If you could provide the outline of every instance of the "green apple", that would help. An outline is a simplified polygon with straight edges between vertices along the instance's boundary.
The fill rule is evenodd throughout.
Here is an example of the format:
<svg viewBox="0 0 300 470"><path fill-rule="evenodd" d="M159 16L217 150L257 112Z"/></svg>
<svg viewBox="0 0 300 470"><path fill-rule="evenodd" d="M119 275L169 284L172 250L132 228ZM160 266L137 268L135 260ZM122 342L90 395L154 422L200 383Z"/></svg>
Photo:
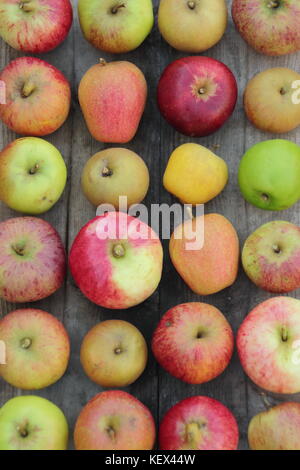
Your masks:
<svg viewBox="0 0 300 470"><path fill-rule="evenodd" d="M0 410L0 450L66 450L68 439L68 425L65 417L62 411L54 404L50 401L41 397L40 396L19 396L11 399L4 404Z"/></svg>
<svg viewBox="0 0 300 470"><path fill-rule="evenodd" d="M0 199L12 209L25 214L40 214L49 210L57 201L60 197L65 187L67 176L67 171L65 163L58 149L48 142L40 138L31 137L17 139L4 148L0 154Z"/></svg>
<svg viewBox="0 0 300 470"><path fill-rule="evenodd" d="M79 0L78 7L79 22L83 33L86 39L97 48L110 53L125 53L135 49L143 42L150 32L154 24L154 20L152 0L100 0Z"/></svg>
<svg viewBox="0 0 300 470"><path fill-rule="evenodd" d="M250 148L243 157L240 163L238 175L239 185L242 193L245 199L252 204L262 209L275 211L287 209L298 201L300 197L300 147L294 143L286 140L276 139L259 143Z"/></svg>

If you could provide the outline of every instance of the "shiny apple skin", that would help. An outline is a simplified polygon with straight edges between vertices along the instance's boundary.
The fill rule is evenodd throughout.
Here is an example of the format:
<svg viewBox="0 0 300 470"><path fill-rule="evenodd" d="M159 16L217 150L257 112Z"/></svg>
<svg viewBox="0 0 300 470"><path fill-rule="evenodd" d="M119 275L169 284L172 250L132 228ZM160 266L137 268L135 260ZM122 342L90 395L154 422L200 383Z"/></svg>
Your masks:
<svg viewBox="0 0 300 470"><path fill-rule="evenodd" d="M179 59L171 63L164 71L158 84L157 95L158 106L164 118L180 133L193 137L201 137L210 135L222 127L233 112L236 104L238 92L237 83L233 74L227 66L221 62L211 58L200 56L192 56ZM205 93L198 93L204 89Z"/></svg>

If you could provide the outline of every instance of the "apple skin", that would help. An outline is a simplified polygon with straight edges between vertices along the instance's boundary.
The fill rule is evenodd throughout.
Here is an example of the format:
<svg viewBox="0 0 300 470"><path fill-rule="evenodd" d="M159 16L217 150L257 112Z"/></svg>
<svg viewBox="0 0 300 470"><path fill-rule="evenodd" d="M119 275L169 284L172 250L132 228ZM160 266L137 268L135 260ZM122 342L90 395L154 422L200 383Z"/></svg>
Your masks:
<svg viewBox="0 0 300 470"><path fill-rule="evenodd" d="M107 391L99 394L89 401L80 414L75 425L74 438L76 450L152 450L154 445L156 432L154 420L148 408L133 396L123 391Z"/></svg>
<svg viewBox="0 0 300 470"><path fill-rule="evenodd" d="M240 163L238 173L238 181L243 197L250 203L255 206L265 210L276 211L284 210L290 207L298 201L300 197L300 148L296 143L281 139L275 139L258 143L251 147L244 155Z"/></svg>
<svg viewBox="0 0 300 470"><path fill-rule="evenodd" d="M0 118L6 126L18 134L33 136L44 136L52 133L62 126L69 114L71 98L71 91L70 84L62 73L58 69L46 62L40 59L32 57L21 57L12 61L4 68L0 74L0 80L5 83L6 91L6 104L0 104Z"/></svg>
<svg viewBox="0 0 300 470"><path fill-rule="evenodd" d="M88 377L96 383L104 387L125 387L135 382L145 369L147 362L147 345L143 336L135 326L125 321L119 320L108 320L100 323L93 327L85 336L81 346L80 356L80 360L84 370Z"/></svg>
<svg viewBox="0 0 300 470"><path fill-rule="evenodd" d="M227 8L225 0L193 0L195 1L182 0L175 2L172 0L161 0L159 4L158 17L158 23L159 29L164 39L174 48L181 51L191 53L200 53L209 49L219 42L224 34L227 26Z"/></svg>
<svg viewBox="0 0 300 470"><path fill-rule="evenodd" d="M86 39L95 47L109 53L124 53L129 52L137 48L146 38L149 35L154 23L154 18L152 0L122 0L118 1L110 0L102 0L99 5L98 0L91 0L87 3L86 0L79 0L78 5L78 10L79 20L82 32Z"/></svg>
<svg viewBox="0 0 300 470"><path fill-rule="evenodd" d="M71 272L76 283L85 296L98 305L112 309L126 309L141 303L153 294L161 280L163 254L161 242L152 229L138 219L121 212L109 212L101 216L94 218L83 227L75 239L71 248L69 260Z"/></svg>
<svg viewBox="0 0 300 470"><path fill-rule="evenodd" d="M101 59L99 63L91 67L84 75L81 80L79 85L78 96L81 108L88 128L92 136L98 141L108 143L126 143L132 140L136 133L145 107L147 95L147 84L144 76L141 70L132 63L125 61L119 61L107 63Z"/></svg>
<svg viewBox="0 0 300 470"><path fill-rule="evenodd" d="M259 287L269 292L276 293L287 293L300 288L300 227L288 222L282 221L272 221L260 227L247 238L242 251L242 263L245 271L249 278Z"/></svg>
<svg viewBox="0 0 300 470"><path fill-rule="evenodd" d="M140 156L130 150L122 148L110 148L99 152L92 156L86 163L82 173L81 182L82 189L86 197L93 205L98 206L101 204L110 204L119 209L119 196L126 196L128 207L132 205L140 203L146 196L149 186L149 172L147 166Z"/></svg>
<svg viewBox="0 0 300 470"><path fill-rule="evenodd" d="M12 386L26 390L38 390L49 386L58 381L64 374L68 364L70 353L70 343L68 335L62 323L52 315L44 311L37 309L20 309L14 311L3 317L0 321L0 339L5 342L6 348L6 365L0 365L0 376Z"/></svg>
<svg viewBox="0 0 300 470"><path fill-rule="evenodd" d="M233 20L237 29L245 41L258 52L272 56L278 56L293 53L300 49L300 33L299 29L300 13L300 6L298 0L276 0L272 1L260 0L233 0L232 7L232 14ZM273 2L273 8L270 6Z"/></svg>
<svg viewBox="0 0 300 470"><path fill-rule="evenodd" d="M237 99L237 85L235 77L227 66L221 62L208 57L198 56L179 58L167 66L160 79L157 91L157 100L160 111L163 116L178 132L193 137L201 137L210 135L221 128L234 111Z"/></svg>
<svg viewBox="0 0 300 470"><path fill-rule="evenodd" d="M291 69L280 67L266 70L254 76L247 85L244 95L244 106L247 117L257 128L264 131L278 134L282 133L286 133L294 129L300 125L300 106L292 102L295 90L292 86L295 81L300 81L300 74Z"/></svg>
<svg viewBox="0 0 300 470"><path fill-rule="evenodd" d="M52 402L42 397L31 395L14 397L5 403L0 410L0 450L66 450L68 441L68 425L65 417L62 411Z"/></svg>
<svg viewBox="0 0 300 470"><path fill-rule="evenodd" d="M64 247L61 238L55 229L47 222L41 219L33 217L19 217L9 219L0 223L0 297L9 302L20 303L37 301L49 296L59 289L63 283L66 270L66 259Z"/></svg>
<svg viewBox="0 0 300 470"><path fill-rule="evenodd" d="M162 420L159 431L159 442L161 450L236 450L238 445L239 435L238 427L235 418L228 408L218 401L208 397L202 396L195 396L183 400L179 402L168 411Z"/></svg>
<svg viewBox="0 0 300 470"><path fill-rule="evenodd" d="M232 285L235 281L238 273L239 259L239 242L237 234L229 220L219 214L207 214L188 221L177 227L172 235L169 246L170 257L174 266L180 275L193 292L199 295L208 295L216 293ZM204 226L204 244L202 248L195 250L187 249L187 244L194 241L185 237L196 232L197 226L201 227ZM199 217L205 218L201 221Z"/></svg>
<svg viewBox="0 0 300 470"><path fill-rule="evenodd" d="M0 154L0 199L13 210L27 214L41 214L51 209L61 196L66 184L67 178L67 172L66 165L58 149L48 142L42 139L34 137L26 137L15 140L3 149Z"/></svg>
<svg viewBox="0 0 300 470"><path fill-rule="evenodd" d="M248 429L248 439L251 450L300 450L300 404L296 402L286 402L278 405L258 414L251 419Z"/></svg>
<svg viewBox="0 0 300 470"><path fill-rule="evenodd" d="M270 392L284 394L292 394L300 392L300 387L299 364L294 359L297 352L295 346L300 340L300 300L289 297L274 297L260 304L252 310L244 320L238 331L237 340L237 347L241 363L246 373L257 386Z"/></svg>
<svg viewBox="0 0 300 470"><path fill-rule="evenodd" d="M0 0L0 36L13 48L27 53L38 54L50 51L57 47L60 43L64 41L71 27L73 18L73 12L70 0Z"/></svg>
<svg viewBox="0 0 300 470"><path fill-rule="evenodd" d="M193 302L179 305L169 310L162 318L153 335L152 344L153 354L160 365L172 375L190 384L201 384L212 380L222 373L228 365L232 356L234 345L234 339L232 330L226 319L218 309L205 303Z"/></svg>

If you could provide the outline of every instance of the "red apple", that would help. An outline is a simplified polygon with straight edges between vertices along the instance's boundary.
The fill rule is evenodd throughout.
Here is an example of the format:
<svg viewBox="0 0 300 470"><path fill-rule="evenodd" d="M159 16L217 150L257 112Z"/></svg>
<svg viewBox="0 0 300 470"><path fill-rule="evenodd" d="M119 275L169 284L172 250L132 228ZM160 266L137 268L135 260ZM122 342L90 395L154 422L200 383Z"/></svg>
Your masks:
<svg viewBox="0 0 300 470"><path fill-rule="evenodd" d="M66 267L65 258L65 253L61 238L54 228L47 222L41 219L33 217L19 217L9 219L0 223L0 297L10 302L30 302L39 300L49 296L61 287L64 279Z"/></svg>
<svg viewBox="0 0 300 470"><path fill-rule="evenodd" d="M235 107L237 99L237 84L234 75L226 65L219 61L206 57L194 56L179 59L171 63L164 71L159 81L157 95L159 109L164 117L177 131L192 137L200 137L210 135L219 129L231 115Z"/></svg>
<svg viewBox="0 0 300 470"><path fill-rule="evenodd" d="M155 291L161 279L163 254L161 242L156 234L149 226L137 219L121 212L109 212L90 221L79 232L71 248L69 261L72 274L76 283L85 296L98 305L113 309L125 309L141 303Z"/></svg>
<svg viewBox="0 0 300 470"><path fill-rule="evenodd" d="M14 311L3 317L0 321L0 340L5 342L6 348L6 364L0 365L0 376L12 386L28 390L37 390L48 386L58 381L64 374L68 364L70 352L70 343L68 335L62 323L52 315L44 311L36 309L20 309Z"/></svg>
<svg viewBox="0 0 300 470"><path fill-rule="evenodd" d="M155 331L152 342L152 348L155 357L162 367L174 376L188 383L199 384L210 381L222 373L229 364L234 349L234 339L232 330L228 322L218 309L208 304L197 302L192 302L179 305L171 309L164 315Z"/></svg>
<svg viewBox="0 0 300 470"><path fill-rule="evenodd" d="M34 136L43 136L54 132L64 123L68 116L70 107L71 97L71 93L70 84L64 76L58 69L44 61L33 57L20 57L10 62L3 70L0 74L0 80L5 84L6 92L6 104L0 104L0 119L11 129L18 134Z"/></svg>
<svg viewBox="0 0 300 470"><path fill-rule="evenodd" d="M9 45L15 49L29 53L37 54L47 52L57 47L66 37L71 27L73 17L72 6L69 0L0 0L0 35Z"/></svg>
<svg viewBox="0 0 300 470"><path fill-rule="evenodd" d="M223 404L216 400L203 396L195 396L181 401L171 408L164 417L161 423L159 431L159 439L160 449L165 450L236 450L238 445L239 435L238 426L234 416Z"/></svg>
<svg viewBox="0 0 300 470"><path fill-rule="evenodd" d="M299 356L300 334L300 300L288 297L274 297L260 304L250 312L243 322L239 329L237 337L237 347L241 363L246 373L256 385L268 391L275 393L291 394L300 392Z"/></svg>
<svg viewBox="0 0 300 470"><path fill-rule="evenodd" d="M75 446L77 450L152 450L155 440L155 426L153 418L148 408L133 396L123 391L106 391L97 395L91 400L87 404L80 413L76 423L74 435Z"/></svg>
<svg viewBox="0 0 300 470"><path fill-rule="evenodd" d="M300 31L299 27L300 17L300 9L299 0L233 0L232 7L232 16L237 29L247 43L259 52L267 55L276 56L292 53L300 49Z"/></svg>

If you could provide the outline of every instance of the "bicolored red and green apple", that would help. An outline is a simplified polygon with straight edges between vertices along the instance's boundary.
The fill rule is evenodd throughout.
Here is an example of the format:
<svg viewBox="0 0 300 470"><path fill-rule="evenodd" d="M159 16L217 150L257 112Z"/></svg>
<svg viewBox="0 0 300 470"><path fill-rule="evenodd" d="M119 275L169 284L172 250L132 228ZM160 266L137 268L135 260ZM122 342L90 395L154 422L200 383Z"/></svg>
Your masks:
<svg viewBox="0 0 300 470"><path fill-rule="evenodd" d="M109 212L90 221L82 228L75 239L70 252L70 267L74 280L85 296L98 305L113 309L125 309L141 303L154 293L161 279L163 254L161 242L158 237L150 227L141 221L121 212Z"/></svg>

